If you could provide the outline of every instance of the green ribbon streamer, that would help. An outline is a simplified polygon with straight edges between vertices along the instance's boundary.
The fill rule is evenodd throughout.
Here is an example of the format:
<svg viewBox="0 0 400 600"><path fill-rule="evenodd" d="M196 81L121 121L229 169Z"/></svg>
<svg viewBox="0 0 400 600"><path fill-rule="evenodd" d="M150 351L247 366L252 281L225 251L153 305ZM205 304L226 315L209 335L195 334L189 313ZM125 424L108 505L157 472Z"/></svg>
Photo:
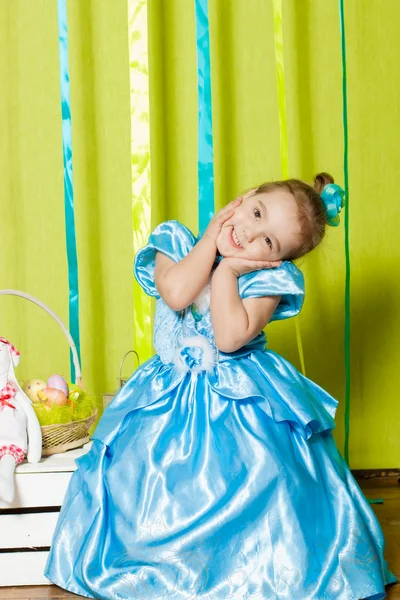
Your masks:
<svg viewBox="0 0 400 600"><path fill-rule="evenodd" d="M342 73L343 120L344 144L344 152L343 156L344 166L344 185L346 193L344 218L345 232L345 256L346 264L345 287L345 339L344 344L346 381L345 392L345 442L344 449L345 459L349 467L349 446L350 424L350 389L351 387L350 354L350 267L349 230L349 179L348 156L348 121L347 98L347 72L346 49L345 17L344 14L344 0L339 0L341 43Z"/></svg>
<svg viewBox="0 0 400 600"><path fill-rule="evenodd" d="M341 43L342 69L343 122L344 140L344 151L343 155L344 165L344 183L346 192L345 203L345 250L346 266L345 289L345 365L346 379L345 402L345 442L344 449L345 459L350 469L349 458L350 413L351 381L350 345L351 341L350 332L350 278L351 272L350 265L349 230L349 178L348 155L348 120L347 97L347 72L346 49L345 21L344 12L344 0L339 0ZM374 499L367 499L370 504L384 504L384 498Z"/></svg>
<svg viewBox="0 0 400 600"><path fill-rule="evenodd" d="M346 380L345 403L345 442L344 449L345 459L349 467L349 451L350 417L351 379L350 346L351 342L350 331L350 307L350 278L351 272L350 265L349 230L349 178L348 155L348 120L347 97L347 72L346 49L345 21L344 12L344 0L339 0L340 18L341 45L342 65L342 80L343 114L344 148L343 158L344 162L344 183L346 192L345 203L345 250L346 266L345 289L345 364ZM372 499L367 499L370 504L384 504L384 498Z"/></svg>

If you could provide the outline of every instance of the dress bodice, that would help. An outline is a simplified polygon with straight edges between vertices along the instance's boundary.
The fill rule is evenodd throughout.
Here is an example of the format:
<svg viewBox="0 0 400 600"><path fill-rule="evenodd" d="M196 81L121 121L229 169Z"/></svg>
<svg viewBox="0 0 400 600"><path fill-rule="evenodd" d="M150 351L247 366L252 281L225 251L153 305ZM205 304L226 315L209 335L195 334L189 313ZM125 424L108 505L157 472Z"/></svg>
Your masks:
<svg viewBox="0 0 400 600"><path fill-rule="evenodd" d="M219 351L215 344L210 312L210 295L211 275L205 287L191 305L180 311L173 311L159 295L154 282L155 256L158 250L177 262L186 256L201 237L195 237L188 228L177 221L171 220L161 224L151 233L147 245L139 250L135 258L134 273L137 280L147 294L156 298L156 310L154 326L154 346L162 362L169 363L174 361L178 367L194 369L198 365L208 366L214 362L243 355L255 349L264 349L266 342L264 331L240 349L227 355ZM274 313L271 320L284 319L295 315L300 311L304 297L304 280L301 272L291 261L284 261L280 267L247 273L238 278L238 291L241 298L281 295L281 300Z"/></svg>

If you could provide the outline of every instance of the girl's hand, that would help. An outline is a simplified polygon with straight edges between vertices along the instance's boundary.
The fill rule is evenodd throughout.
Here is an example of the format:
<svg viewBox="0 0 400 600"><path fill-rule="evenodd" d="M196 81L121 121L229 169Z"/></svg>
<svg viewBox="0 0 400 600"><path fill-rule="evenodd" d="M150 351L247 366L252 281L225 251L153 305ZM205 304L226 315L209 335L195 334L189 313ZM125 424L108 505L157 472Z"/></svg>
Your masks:
<svg viewBox="0 0 400 600"><path fill-rule="evenodd" d="M221 259L222 260L217 268L220 269L229 269L238 277L244 274L259 270L273 268L281 266L282 261L258 261L241 258L233 257L229 257Z"/></svg>
<svg viewBox="0 0 400 600"><path fill-rule="evenodd" d="M238 207L241 203L244 197L239 197L229 203L223 208L211 219L205 232L205 235L212 238L215 243L217 239L223 225L234 213L234 209Z"/></svg>

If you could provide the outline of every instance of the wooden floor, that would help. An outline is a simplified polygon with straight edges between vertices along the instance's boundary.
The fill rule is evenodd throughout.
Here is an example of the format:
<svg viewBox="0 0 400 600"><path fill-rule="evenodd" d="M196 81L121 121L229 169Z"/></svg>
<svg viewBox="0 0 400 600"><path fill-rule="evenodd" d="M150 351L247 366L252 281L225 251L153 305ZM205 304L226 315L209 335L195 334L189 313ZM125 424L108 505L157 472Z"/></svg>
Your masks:
<svg viewBox="0 0 400 600"><path fill-rule="evenodd" d="M384 503L371 505L381 524L385 536L386 546L385 557L392 572L400 579L400 485L397 481L397 477L387 477L377 479L357 480L368 499L384 498ZM78 598L83 597L71 594L55 586L40 586L36 587L26 587L0 588L0 600L40 600ZM387 600L400 600L400 583L386 587Z"/></svg>

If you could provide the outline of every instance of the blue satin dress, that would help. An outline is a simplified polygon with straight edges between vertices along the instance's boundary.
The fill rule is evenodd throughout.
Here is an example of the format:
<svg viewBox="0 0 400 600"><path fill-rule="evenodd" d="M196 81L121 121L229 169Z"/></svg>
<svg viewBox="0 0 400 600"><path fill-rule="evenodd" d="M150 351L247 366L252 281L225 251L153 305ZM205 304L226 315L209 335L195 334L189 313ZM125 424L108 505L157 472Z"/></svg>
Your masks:
<svg viewBox="0 0 400 600"><path fill-rule="evenodd" d="M158 250L177 262L187 255L198 239L178 221L168 221L158 226L135 258L134 274L146 293L156 298L154 342L158 353L138 368L105 411L95 431L91 451L78 459L61 511L44 574L55 584L82 596L101 599L246 600L349 600L385 598L385 585L397 581L384 559L384 537L375 515L335 445L332 434L337 401L273 351L265 349L266 340L263 332L235 353L221 353L215 346L209 308L209 284L191 306L179 312L172 311L158 294L154 282L155 255ZM249 273L237 278L240 298L282 295L272 319L285 319L300 312L304 296L303 275L291 262L285 261L280 268Z"/></svg>

